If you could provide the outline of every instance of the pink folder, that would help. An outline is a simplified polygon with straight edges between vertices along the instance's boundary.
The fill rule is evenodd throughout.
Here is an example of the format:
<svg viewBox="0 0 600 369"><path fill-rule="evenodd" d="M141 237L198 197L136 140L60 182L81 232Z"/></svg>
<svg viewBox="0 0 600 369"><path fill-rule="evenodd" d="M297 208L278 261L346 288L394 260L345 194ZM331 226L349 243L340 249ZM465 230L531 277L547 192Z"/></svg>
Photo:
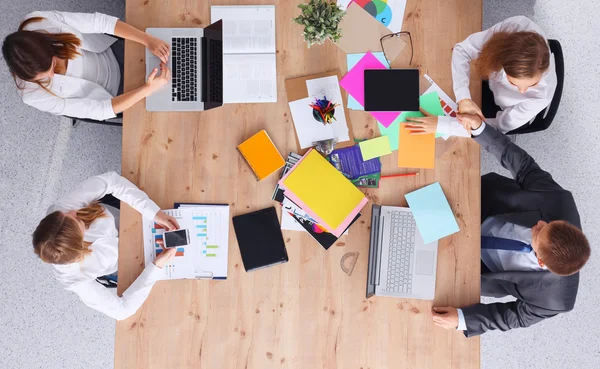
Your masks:
<svg viewBox="0 0 600 369"><path fill-rule="evenodd" d="M340 85L354 98L364 107L364 71L367 69L387 69L371 52L367 52L363 57L342 79ZM368 112L387 129L393 122L402 112Z"/></svg>
<svg viewBox="0 0 600 369"><path fill-rule="evenodd" d="M331 233L337 237L340 237L363 207L367 204L368 200L366 197L359 203L338 227L334 229L325 222L299 198L290 190L284 185L284 182L289 175L293 172L296 167L302 163L302 162L313 149L311 147L307 152L291 169L285 176L281 178L278 184L285 192L285 196L301 208L312 217L320 224L324 226Z"/></svg>

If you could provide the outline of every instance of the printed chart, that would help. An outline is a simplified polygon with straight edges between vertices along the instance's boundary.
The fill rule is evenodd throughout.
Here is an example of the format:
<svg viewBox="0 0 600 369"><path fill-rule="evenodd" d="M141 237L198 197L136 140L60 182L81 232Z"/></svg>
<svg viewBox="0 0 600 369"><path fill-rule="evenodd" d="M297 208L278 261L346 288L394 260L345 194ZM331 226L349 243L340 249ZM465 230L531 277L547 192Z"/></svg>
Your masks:
<svg viewBox="0 0 600 369"><path fill-rule="evenodd" d="M229 214L229 206L183 206L178 209L164 211L168 214L176 218L182 229L188 229L190 236L190 245L177 247L175 257L163 269L165 273L164 279L216 278L222 279L227 277L228 251ZM159 225L151 221L144 219L143 226L144 248L146 266L166 249L158 241L162 241L165 230Z"/></svg>

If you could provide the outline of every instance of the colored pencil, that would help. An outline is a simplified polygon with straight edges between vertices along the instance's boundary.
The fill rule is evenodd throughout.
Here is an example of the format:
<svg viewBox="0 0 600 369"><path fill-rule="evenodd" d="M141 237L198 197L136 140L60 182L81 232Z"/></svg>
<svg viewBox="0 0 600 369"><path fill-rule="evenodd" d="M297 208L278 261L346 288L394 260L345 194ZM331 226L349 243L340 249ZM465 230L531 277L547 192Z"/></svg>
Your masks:
<svg viewBox="0 0 600 369"><path fill-rule="evenodd" d="M383 179L386 178L400 177L415 176L416 176L420 173L416 172L418 173L403 173L387 175L383 175L379 178Z"/></svg>

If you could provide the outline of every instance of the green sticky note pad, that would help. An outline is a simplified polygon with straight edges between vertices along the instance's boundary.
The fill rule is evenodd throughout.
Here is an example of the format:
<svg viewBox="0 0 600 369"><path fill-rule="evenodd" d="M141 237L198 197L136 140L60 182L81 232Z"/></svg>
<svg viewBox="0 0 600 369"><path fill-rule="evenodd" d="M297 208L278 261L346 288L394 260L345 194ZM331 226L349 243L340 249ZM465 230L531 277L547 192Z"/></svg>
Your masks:
<svg viewBox="0 0 600 369"><path fill-rule="evenodd" d="M436 91L420 96L420 107L431 115L438 116L443 116L444 112L439 99L438 93Z"/></svg>
<svg viewBox="0 0 600 369"><path fill-rule="evenodd" d="M360 142L359 145L363 159L364 161L389 154L392 152L389 141L388 136L382 136L376 138Z"/></svg>

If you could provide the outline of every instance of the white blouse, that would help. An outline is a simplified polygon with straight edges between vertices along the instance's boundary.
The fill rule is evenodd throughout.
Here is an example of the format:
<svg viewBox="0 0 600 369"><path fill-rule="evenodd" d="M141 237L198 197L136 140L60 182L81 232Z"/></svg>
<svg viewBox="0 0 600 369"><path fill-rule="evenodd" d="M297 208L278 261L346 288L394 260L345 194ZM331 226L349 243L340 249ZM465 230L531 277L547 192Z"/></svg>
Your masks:
<svg viewBox="0 0 600 369"><path fill-rule="evenodd" d="M115 288L108 289L94 280L98 277L117 272L118 262L118 249L119 245L118 230L113 213L118 211L113 208L105 206L107 216L95 220L85 232L84 240L92 243L90 247L92 251L82 262L63 265L52 264L53 271L56 278L67 290L75 292L86 305L119 320L125 319L134 314L147 298L154 284L164 272L153 264L148 265L141 274L119 298ZM59 200L48 209L48 214L57 211L67 212L71 210L77 210L106 195L110 194L133 207L148 219L153 219L160 208L142 191L129 181L114 172L110 172L90 178L80 184L70 193Z"/></svg>
<svg viewBox="0 0 600 369"><path fill-rule="evenodd" d="M121 73L118 61L110 48L100 53L96 53L85 50L79 50L81 55L69 61L67 66L66 75L86 80L97 84L102 87L111 95L115 97L117 96L121 78Z"/></svg>
<svg viewBox="0 0 600 369"><path fill-rule="evenodd" d="M81 40L81 45L78 51L85 56L70 60L66 75L55 74L47 88L53 93L49 93L35 83L18 80L19 85L23 87L19 92L23 102L39 110L57 115L63 115L78 118L88 118L98 120L105 120L116 116L112 107L112 98L116 96L121 76L119 66L109 46L117 40L107 34L113 34L118 18L100 13L75 13L52 11L39 11L28 14L25 18L42 17L41 21L28 24L25 29L29 31L41 31L51 33L72 33ZM107 61L104 66L100 61L93 65L93 60L89 57L92 53L101 54L106 53L108 59L111 55L113 60ZM85 60L85 66L76 67ZM72 68L79 69L76 72Z"/></svg>
<svg viewBox="0 0 600 369"><path fill-rule="evenodd" d="M535 116L549 105L553 97L557 84L554 56L551 53L549 69L545 72L537 85L530 88L523 94L519 92L517 88L508 81L504 69L492 74L489 79L489 86L494 95L495 102L501 109L495 117L486 118L486 122L504 133L520 127L531 121ZM505 20L484 31L473 34L462 42L455 45L452 57L452 67L453 87L457 103L461 100L471 98L469 90L470 62L478 58L484 45L495 32L517 32L524 31L535 32L545 37L543 30L531 20L523 16L516 16Z"/></svg>

